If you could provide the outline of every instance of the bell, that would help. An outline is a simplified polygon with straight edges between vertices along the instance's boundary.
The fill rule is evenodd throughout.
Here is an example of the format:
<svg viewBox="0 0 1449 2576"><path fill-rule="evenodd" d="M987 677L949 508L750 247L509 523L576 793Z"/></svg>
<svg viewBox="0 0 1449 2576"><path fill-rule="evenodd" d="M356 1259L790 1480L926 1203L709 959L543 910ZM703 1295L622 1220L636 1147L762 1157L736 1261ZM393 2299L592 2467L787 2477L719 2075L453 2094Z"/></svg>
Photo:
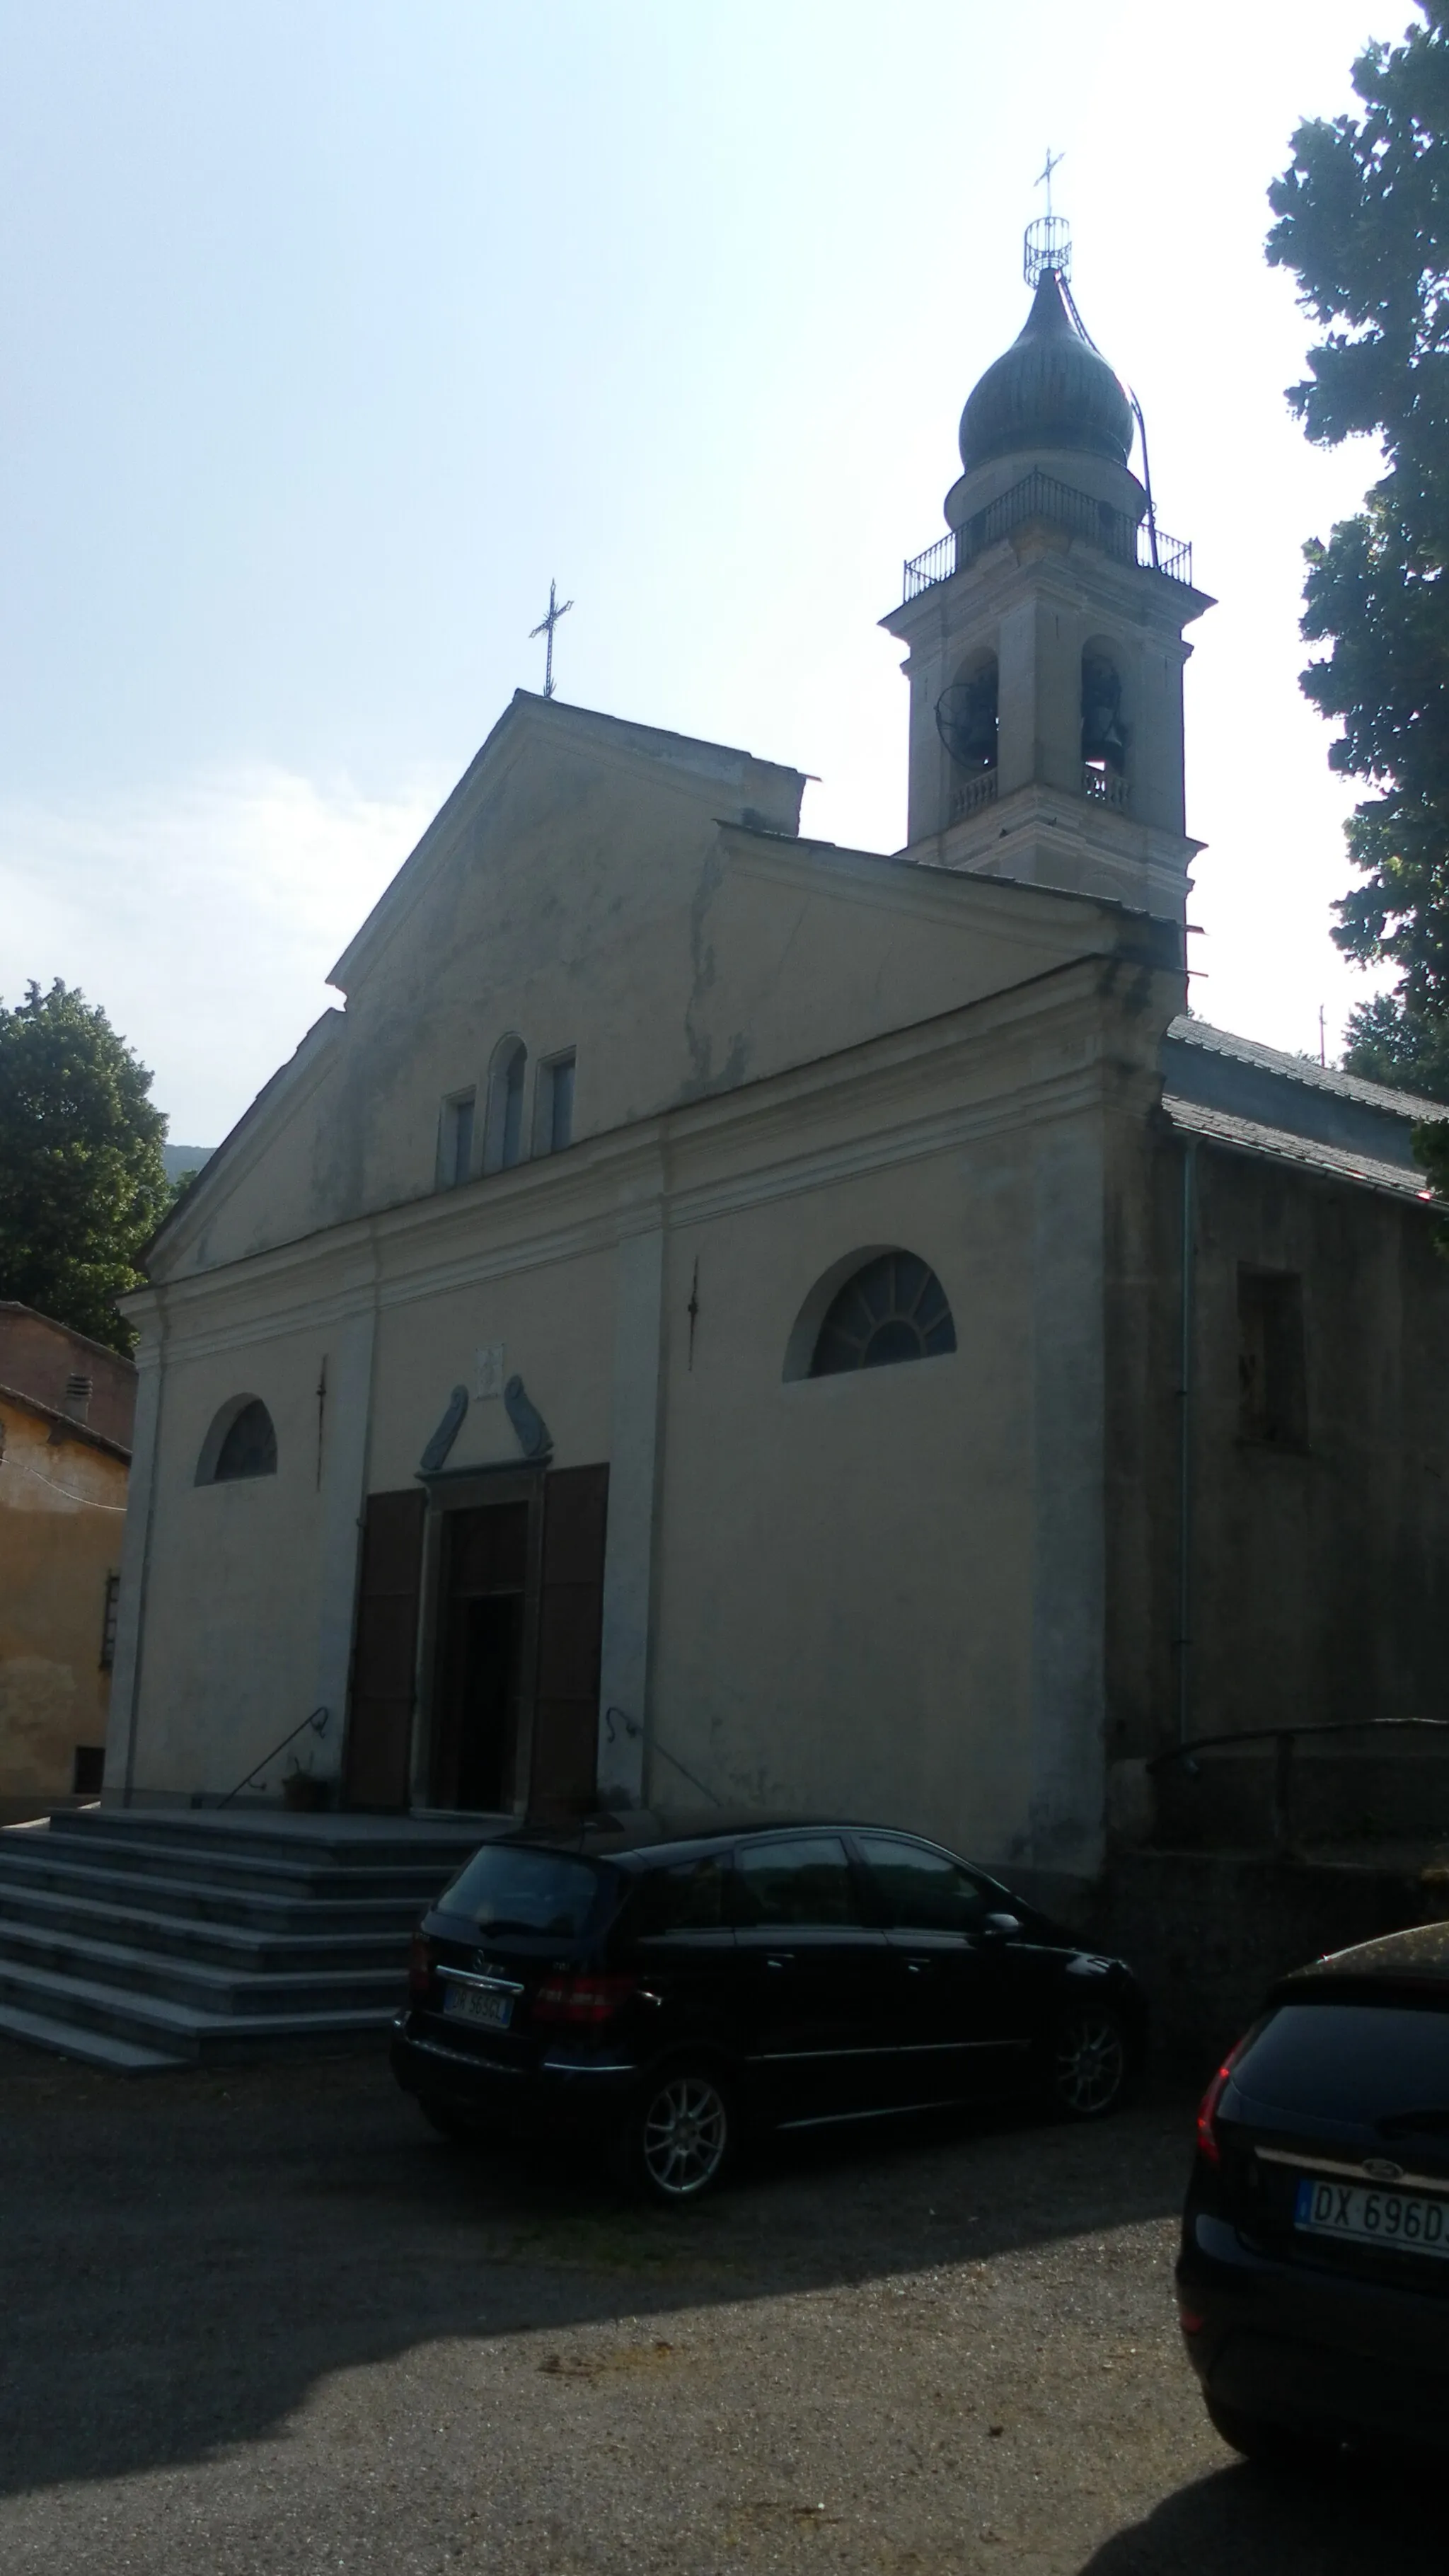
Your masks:
<svg viewBox="0 0 1449 2576"><path fill-rule="evenodd" d="M952 760L962 769L977 772L996 768L998 732L998 672L995 660L972 680L955 684L944 692L936 707L936 724Z"/></svg>
<svg viewBox="0 0 1449 2576"><path fill-rule="evenodd" d="M1107 768L1119 773L1125 768L1126 736L1121 714L1121 679L1111 664L1095 656L1083 663L1081 706L1082 723L1081 756L1084 765Z"/></svg>

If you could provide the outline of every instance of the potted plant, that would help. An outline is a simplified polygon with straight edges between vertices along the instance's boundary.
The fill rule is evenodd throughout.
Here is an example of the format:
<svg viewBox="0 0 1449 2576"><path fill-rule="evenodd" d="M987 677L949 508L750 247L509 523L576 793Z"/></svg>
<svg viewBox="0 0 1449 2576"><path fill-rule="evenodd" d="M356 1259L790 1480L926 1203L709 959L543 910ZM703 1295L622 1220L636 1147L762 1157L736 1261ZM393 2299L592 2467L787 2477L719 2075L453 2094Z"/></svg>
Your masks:
<svg viewBox="0 0 1449 2576"><path fill-rule="evenodd" d="M281 1782L284 1805L294 1811L319 1811L327 1806L331 1785L327 1779L314 1774L309 1763L300 1763L293 1757Z"/></svg>

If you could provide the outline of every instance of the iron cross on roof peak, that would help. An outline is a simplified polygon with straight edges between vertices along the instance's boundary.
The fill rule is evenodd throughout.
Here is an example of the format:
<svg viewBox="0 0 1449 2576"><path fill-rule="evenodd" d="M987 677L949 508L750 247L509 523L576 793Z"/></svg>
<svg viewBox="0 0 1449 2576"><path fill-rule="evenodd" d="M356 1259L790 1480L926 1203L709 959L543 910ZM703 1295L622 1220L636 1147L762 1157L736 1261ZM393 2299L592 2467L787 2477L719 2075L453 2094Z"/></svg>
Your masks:
<svg viewBox="0 0 1449 2576"><path fill-rule="evenodd" d="M558 621L575 605L571 599L559 604L556 599L556 582L551 578L549 608L545 617L530 633L530 640L534 640L540 634L546 634L546 670L544 696L549 700L554 693L553 660L554 631Z"/></svg>
<svg viewBox="0 0 1449 2576"><path fill-rule="evenodd" d="M1054 153L1048 148L1043 170L1039 175L1034 185L1044 185L1046 193L1045 208L1046 218L1050 221L1052 214L1051 185L1053 174L1065 157L1064 153Z"/></svg>

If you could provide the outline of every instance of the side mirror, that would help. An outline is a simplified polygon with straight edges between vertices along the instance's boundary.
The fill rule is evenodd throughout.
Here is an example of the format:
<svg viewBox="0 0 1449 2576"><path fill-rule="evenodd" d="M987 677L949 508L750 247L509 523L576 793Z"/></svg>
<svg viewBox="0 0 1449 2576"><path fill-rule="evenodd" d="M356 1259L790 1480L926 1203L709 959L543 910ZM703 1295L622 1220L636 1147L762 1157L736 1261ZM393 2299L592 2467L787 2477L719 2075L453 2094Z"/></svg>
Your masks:
<svg viewBox="0 0 1449 2576"><path fill-rule="evenodd" d="M986 1917L982 1927L983 1934L997 1940L1005 1941L1021 1937L1023 1927L1018 1917L1013 1914L1002 1912L995 1912Z"/></svg>

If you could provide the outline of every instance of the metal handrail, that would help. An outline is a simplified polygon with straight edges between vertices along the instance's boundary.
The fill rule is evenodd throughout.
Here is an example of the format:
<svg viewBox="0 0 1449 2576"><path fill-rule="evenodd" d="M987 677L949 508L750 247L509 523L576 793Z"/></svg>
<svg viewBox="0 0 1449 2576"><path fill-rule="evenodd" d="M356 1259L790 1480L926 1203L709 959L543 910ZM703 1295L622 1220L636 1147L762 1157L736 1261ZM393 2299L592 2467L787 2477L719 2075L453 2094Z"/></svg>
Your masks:
<svg viewBox="0 0 1449 2576"><path fill-rule="evenodd" d="M724 1802L680 1760L673 1754L656 1733L652 1739L652 1750L660 1755L713 1805L722 1807ZM616 1743L613 1721L616 1717L622 1721L626 1735L635 1740L643 1733L642 1722L617 1705L610 1705L603 1711L609 1744Z"/></svg>
<svg viewBox="0 0 1449 2576"><path fill-rule="evenodd" d="M1192 546L1035 468L991 503L904 566L903 602L950 578L1018 527L1032 520L1045 520L1091 542L1115 558L1152 570L1190 587L1192 583Z"/></svg>
<svg viewBox="0 0 1449 2576"><path fill-rule="evenodd" d="M319 1705L281 1740L267 1756L253 1766L218 1803L218 1808L224 1808L259 1774L265 1771L276 1758L296 1737L309 1728L320 1736L325 1732L330 1712L325 1705Z"/></svg>
<svg viewBox="0 0 1449 2576"><path fill-rule="evenodd" d="M1274 1749L1270 1817L1273 1852L1287 1858L1292 1850L1291 1811L1294 1748L1299 1739L1382 1732L1449 1732L1449 1721L1417 1718L1313 1722L1191 1739L1150 1759L1146 1766L1150 1776L1174 1762L1181 1762L1192 1779L1199 1776L1196 1754L1223 1746L1239 1746L1250 1743L1271 1743Z"/></svg>
<svg viewBox="0 0 1449 2576"><path fill-rule="evenodd" d="M1188 1740L1149 1759L1146 1767L1150 1773L1174 1761L1188 1760L1199 1752L1225 1745L1237 1746L1255 1742L1275 1742L1282 1739L1384 1731L1449 1730L1449 1720L1408 1718L1347 1721L1305 1722L1295 1725L1238 1731Z"/></svg>

